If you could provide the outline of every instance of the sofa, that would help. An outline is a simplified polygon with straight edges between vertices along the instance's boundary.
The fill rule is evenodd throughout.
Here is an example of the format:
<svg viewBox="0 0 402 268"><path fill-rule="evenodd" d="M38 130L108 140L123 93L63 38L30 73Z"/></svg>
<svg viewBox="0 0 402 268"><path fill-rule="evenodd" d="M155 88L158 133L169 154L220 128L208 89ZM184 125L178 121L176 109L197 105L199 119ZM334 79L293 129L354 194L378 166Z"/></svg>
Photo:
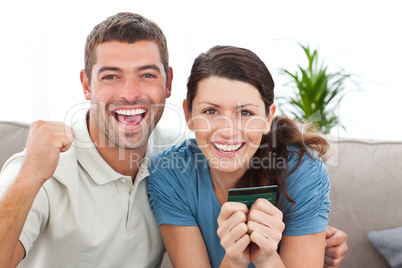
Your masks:
<svg viewBox="0 0 402 268"><path fill-rule="evenodd" d="M368 234L373 231L387 230L402 227L402 142L373 141L328 137L331 144L330 157L326 162L331 184L331 192L330 196L332 203L330 215L330 224L348 233L348 243L349 249L341 267L349 267L353 268L362 267L372 267L376 268L389 267L388 262L368 238ZM0 167L13 154L24 149L29 130L29 125L25 123L0 121ZM162 266L164 268L172 267L166 254ZM400 239L402 244L402 235Z"/></svg>

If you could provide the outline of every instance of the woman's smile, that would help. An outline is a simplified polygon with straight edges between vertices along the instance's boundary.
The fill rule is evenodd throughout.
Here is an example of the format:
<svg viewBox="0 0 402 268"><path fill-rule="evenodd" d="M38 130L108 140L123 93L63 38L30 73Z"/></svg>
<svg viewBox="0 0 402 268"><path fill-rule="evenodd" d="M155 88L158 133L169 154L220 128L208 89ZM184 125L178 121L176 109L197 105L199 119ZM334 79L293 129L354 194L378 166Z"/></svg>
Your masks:
<svg viewBox="0 0 402 268"><path fill-rule="evenodd" d="M216 142L211 142L212 146L216 149L217 153L223 154L223 156L230 157L232 157L242 149L246 143L245 142L239 143L234 143Z"/></svg>

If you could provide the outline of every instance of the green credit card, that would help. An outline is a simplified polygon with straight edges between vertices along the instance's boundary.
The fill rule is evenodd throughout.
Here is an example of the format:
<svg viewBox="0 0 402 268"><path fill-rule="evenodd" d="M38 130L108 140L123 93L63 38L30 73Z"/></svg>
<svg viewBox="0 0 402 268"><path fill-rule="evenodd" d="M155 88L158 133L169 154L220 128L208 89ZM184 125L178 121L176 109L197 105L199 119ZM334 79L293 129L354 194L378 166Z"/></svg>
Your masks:
<svg viewBox="0 0 402 268"><path fill-rule="evenodd" d="M275 205L276 197L278 186L276 185L273 185L269 186L253 187L243 188L239 188L229 189L228 194L228 202L239 202L244 203L249 209L255 201L259 198L264 198L271 202L271 203Z"/></svg>

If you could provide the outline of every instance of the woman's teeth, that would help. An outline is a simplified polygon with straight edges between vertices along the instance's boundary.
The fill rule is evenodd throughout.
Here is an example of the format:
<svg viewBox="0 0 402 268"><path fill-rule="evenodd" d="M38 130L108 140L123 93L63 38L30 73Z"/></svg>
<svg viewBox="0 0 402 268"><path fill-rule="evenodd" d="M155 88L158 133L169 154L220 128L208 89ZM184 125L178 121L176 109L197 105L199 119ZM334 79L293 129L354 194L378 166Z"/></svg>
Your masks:
<svg viewBox="0 0 402 268"><path fill-rule="evenodd" d="M242 143L241 143L234 145L230 145L224 144L214 143L214 146L220 151L224 153L225 153L229 154L234 152L238 150L242 145Z"/></svg>

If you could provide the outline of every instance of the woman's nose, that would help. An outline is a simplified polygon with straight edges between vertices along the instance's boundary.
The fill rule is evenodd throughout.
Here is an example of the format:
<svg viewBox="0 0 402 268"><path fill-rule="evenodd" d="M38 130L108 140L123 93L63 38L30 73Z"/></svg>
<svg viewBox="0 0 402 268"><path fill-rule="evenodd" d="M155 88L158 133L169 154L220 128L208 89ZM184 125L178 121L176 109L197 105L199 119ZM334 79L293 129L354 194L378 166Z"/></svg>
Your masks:
<svg viewBox="0 0 402 268"><path fill-rule="evenodd" d="M223 115L217 118L216 117L218 127L216 131L216 135L220 135L222 138L227 139L232 139L237 136L238 132L238 123L236 119L229 116L228 116Z"/></svg>

